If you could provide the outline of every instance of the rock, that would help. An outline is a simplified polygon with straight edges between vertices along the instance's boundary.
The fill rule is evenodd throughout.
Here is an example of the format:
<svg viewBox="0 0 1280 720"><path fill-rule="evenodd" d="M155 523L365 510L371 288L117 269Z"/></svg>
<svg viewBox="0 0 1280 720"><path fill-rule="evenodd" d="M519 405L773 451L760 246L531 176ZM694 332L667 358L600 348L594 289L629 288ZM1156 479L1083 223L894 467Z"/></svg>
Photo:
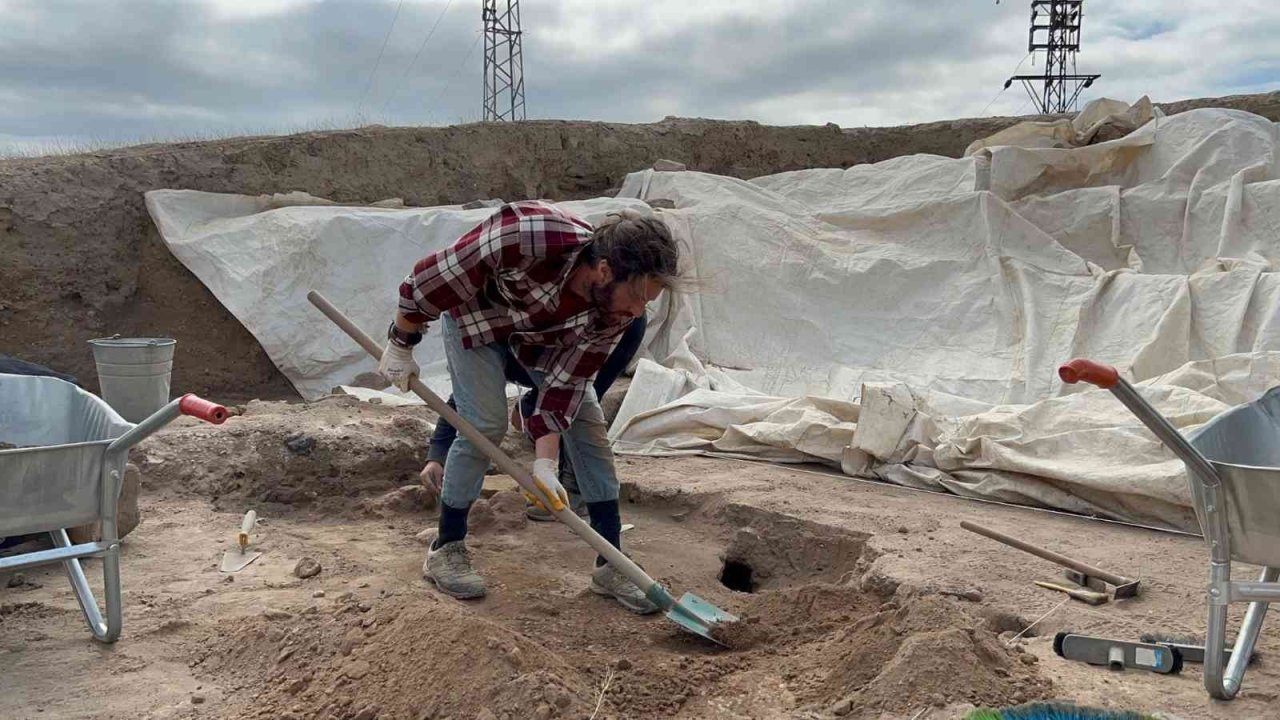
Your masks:
<svg viewBox="0 0 1280 720"><path fill-rule="evenodd" d="M353 680L358 680L368 675L372 668L368 662L361 660L355 660L345 665L342 670L341 674Z"/></svg>
<svg viewBox="0 0 1280 720"><path fill-rule="evenodd" d="M900 526L897 528L897 532L901 534L907 534L910 532L908 527L904 526Z"/></svg>
<svg viewBox="0 0 1280 720"><path fill-rule="evenodd" d="M373 499L364 501L364 510L368 513L384 517L400 514L415 513L433 509L436 505L436 494L419 484L403 486Z"/></svg>
<svg viewBox="0 0 1280 720"><path fill-rule="evenodd" d="M277 664L282 663L291 657L295 652L297 648L289 647L282 650L277 657L276 662Z"/></svg>
<svg viewBox="0 0 1280 720"><path fill-rule="evenodd" d="M316 445L316 440L310 436L300 432L291 434L285 438L284 443L286 447L291 453L302 456L309 455Z"/></svg>
<svg viewBox="0 0 1280 720"><path fill-rule="evenodd" d="M434 541L438 534L438 528L429 528L420 532L415 535L415 540L423 545L429 545Z"/></svg>
<svg viewBox="0 0 1280 720"><path fill-rule="evenodd" d="M629 659L623 658L618 660L616 664L616 668L621 671L629 670L633 667L632 663Z"/></svg>
<svg viewBox="0 0 1280 720"><path fill-rule="evenodd" d="M344 636L339 646L340 653L344 656L349 656L354 650L357 647L363 643L364 637L358 630L352 629L347 632Z"/></svg>
<svg viewBox="0 0 1280 720"><path fill-rule="evenodd" d="M483 533L493 528L497 524L497 519L489 500L481 498L474 502L468 515L468 527L470 533Z"/></svg>
<svg viewBox="0 0 1280 720"><path fill-rule="evenodd" d="M851 699L845 698L832 705L831 710L832 714L839 716L845 716L851 713L853 708L853 704Z"/></svg>
<svg viewBox="0 0 1280 720"><path fill-rule="evenodd" d="M368 612L372 609L372 605L366 601L362 601L357 604L357 609L362 613Z"/></svg>
<svg viewBox="0 0 1280 720"><path fill-rule="evenodd" d="M193 704L203 704L206 699L204 695L198 694L194 694L190 697Z"/></svg>
<svg viewBox="0 0 1280 720"><path fill-rule="evenodd" d="M552 716L554 712L553 708L545 703L540 703L534 711L534 716L535 720L549 720Z"/></svg>
<svg viewBox="0 0 1280 720"><path fill-rule="evenodd" d="M303 579L311 578L319 574L322 570L321 564L313 558L304 556L296 564L293 572L296 577Z"/></svg>
<svg viewBox="0 0 1280 720"><path fill-rule="evenodd" d="M323 590L315 590L312 595L313 598L323 598L326 596L326 592Z"/></svg>
<svg viewBox="0 0 1280 720"><path fill-rule="evenodd" d="M286 686L286 692L291 695L296 695L304 689L308 683L304 677L296 679Z"/></svg>
<svg viewBox="0 0 1280 720"><path fill-rule="evenodd" d="M20 572L16 572L8 578L7 587L10 588L16 588L26 584L26 578L24 574Z"/></svg>
<svg viewBox="0 0 1280 720"><path fill-rule="evenodd" d="M293 614L284 610L273 608L269 608L263 611L263 616L271 620L284 620L292 618Z"/></svg>
<svg viewBox="0 0 1280 720"><path fill-rule="evenodd" d="M645 201L651 208L666 209L674 209L676 206L675 201L667 198L655 198L653 199L646 199Z"/></svg>
<svg viewBox="0 0 1280 720"><path fill-rule="evenodd" d="M380 706L375 704L371 704L366 706L362 709L354 716L353 720L375 720L380 712Z"/></svg>
<svg viewBox="0 0 1280 720"><path fill-rule="evenodd" d="M1033 665L1038 662L1038 658L1036 655L1029 653L1025 653L1019 656L1020 660L1026 665Z"/></svg>
<svg viewBox="0 0 1280 720"><path fill-rule="evenodd" d="M686 164L666 159L659 159L653 163L653 170L660 172L677 172L687 170Z"/></svg>
<svg viewBox="0 0 1280 720"><path fill-rule="evenodd" d="M513 646L506 651L506 660L515 668L520 668L523 663L523 659L522 654L518 647Z"/></svg>
<svg viewBox="0 0 1280 720"><path fill-rule="evenodd" d="M266 637L270 642L279 642L284 638L286 633L282 628L274 627L267 631Z"/></svg>

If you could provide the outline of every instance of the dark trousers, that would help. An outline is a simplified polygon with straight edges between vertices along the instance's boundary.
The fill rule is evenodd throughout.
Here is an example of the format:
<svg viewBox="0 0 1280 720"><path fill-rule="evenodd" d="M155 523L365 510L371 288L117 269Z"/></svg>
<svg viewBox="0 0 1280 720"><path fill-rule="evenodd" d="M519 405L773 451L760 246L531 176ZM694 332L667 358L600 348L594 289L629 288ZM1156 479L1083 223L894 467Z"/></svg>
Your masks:
<svg viewBox="0 0 1280 720"><path fill-rule="evenodd" d="M631 323L593 380L593 388L598 398L602 397L631 362L642 343L647 324L645 317L639 317ZM526 370L507 347L504 373L508 381L530 389L520 399L520 410L522 417L528 418L535 408L539 391ZM443 464L457 435L456 429L444 419L440 417L430 441L428 460ZM570 480L573 476L572 466L561 448L560 463L562 478ZM449 406L456 409L452 395L446 400Z"/></svg>

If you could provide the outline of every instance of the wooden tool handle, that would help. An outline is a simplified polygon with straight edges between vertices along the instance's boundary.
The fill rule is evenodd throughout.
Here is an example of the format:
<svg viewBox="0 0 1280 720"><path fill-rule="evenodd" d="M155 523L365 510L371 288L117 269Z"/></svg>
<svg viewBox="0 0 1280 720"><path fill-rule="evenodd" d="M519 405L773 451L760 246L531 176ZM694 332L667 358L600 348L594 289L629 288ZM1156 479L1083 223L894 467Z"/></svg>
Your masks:
<svg viewBox="0 0 1280 720"><path fill-rule="evenodd" d="M1039 547L1000 532L971 523L963 520L960 524L962 528L984 536L1015 548L1077 571L1106 581L1114 585L1124 585L1132 583L1132 580L1084 563L1044 548Z"/></svg>
<svg viewBox="0 0 1280 720"><path fill-rule="evenodd" d="M252 532L256 523L256 511L250 510L246 512L242 521L240 529L238 533L237 540L242 553L248 545L250 533Z"/></svg>

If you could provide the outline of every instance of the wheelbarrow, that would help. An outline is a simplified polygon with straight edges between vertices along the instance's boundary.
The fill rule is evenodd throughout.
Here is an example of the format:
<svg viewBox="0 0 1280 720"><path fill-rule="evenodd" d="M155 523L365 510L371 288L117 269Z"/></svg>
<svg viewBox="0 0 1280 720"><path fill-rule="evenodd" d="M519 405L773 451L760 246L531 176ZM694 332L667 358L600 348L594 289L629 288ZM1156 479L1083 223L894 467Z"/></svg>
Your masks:
<svg viewBox="0 0 1280 720"><path fill-rule="evenodd" d="M97 640L110 643L120 636L122 617L117 503L129 449L184 413L218 425L228 417L227 409L189 394L173 401L135 425L122 419L106 402L70 383L56 378L0 374L0 442L17 447L0 450L0 537L49 532L54 548L0 558L0 573L62 562L89 628ZM91 557L102 557L106 616L105 621L79 561ZM100 541L72 544L65 529L100 521Z"/></svg>
<svg viewBox="0 0 1280 720"><path fill-rule="evenodd" d="M1207 626L1205 635L1204 684L1211 697L1228 701L1238 693L1270 602L1280 600L1280 487L1280 387L1273 388L1255 401L1227 410L1185 437L1151 406L1113 367L1077 358L1059 367L1060 378L1067 383L1087 382L1110 391L1186 464L1192 502L1210 553ZM1228 605L1237 602L1250 602L1228 662L1226 658L1226 626ZM1231 581L1231 564L1234 560L1264 567L1258 581Z"/></svg>

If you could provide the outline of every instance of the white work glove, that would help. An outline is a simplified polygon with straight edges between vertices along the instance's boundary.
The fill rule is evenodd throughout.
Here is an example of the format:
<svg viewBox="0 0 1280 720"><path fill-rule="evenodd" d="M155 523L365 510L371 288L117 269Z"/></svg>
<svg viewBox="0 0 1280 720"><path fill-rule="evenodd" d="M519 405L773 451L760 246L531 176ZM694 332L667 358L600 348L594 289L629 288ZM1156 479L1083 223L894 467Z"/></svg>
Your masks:
<svg viewBox="0 0 1280 720"><path fill-rule="evenodd" d="M540 508L549 512L561 511L570 504L567 493L558 479L558 473L555 461L548 459L536 459L533 466L533 481L541 496L540 498L526 491L525 494L529 501Z"/></svg>
<svg viewBox="0 0 1280 720"><path fill-rule="evenodd" d="M378 371L386 380L403 392L408 390L411 377L419 374L420 369L413 357L412 348L407 348L388 342L384 350L379 364Z"/></svg>

